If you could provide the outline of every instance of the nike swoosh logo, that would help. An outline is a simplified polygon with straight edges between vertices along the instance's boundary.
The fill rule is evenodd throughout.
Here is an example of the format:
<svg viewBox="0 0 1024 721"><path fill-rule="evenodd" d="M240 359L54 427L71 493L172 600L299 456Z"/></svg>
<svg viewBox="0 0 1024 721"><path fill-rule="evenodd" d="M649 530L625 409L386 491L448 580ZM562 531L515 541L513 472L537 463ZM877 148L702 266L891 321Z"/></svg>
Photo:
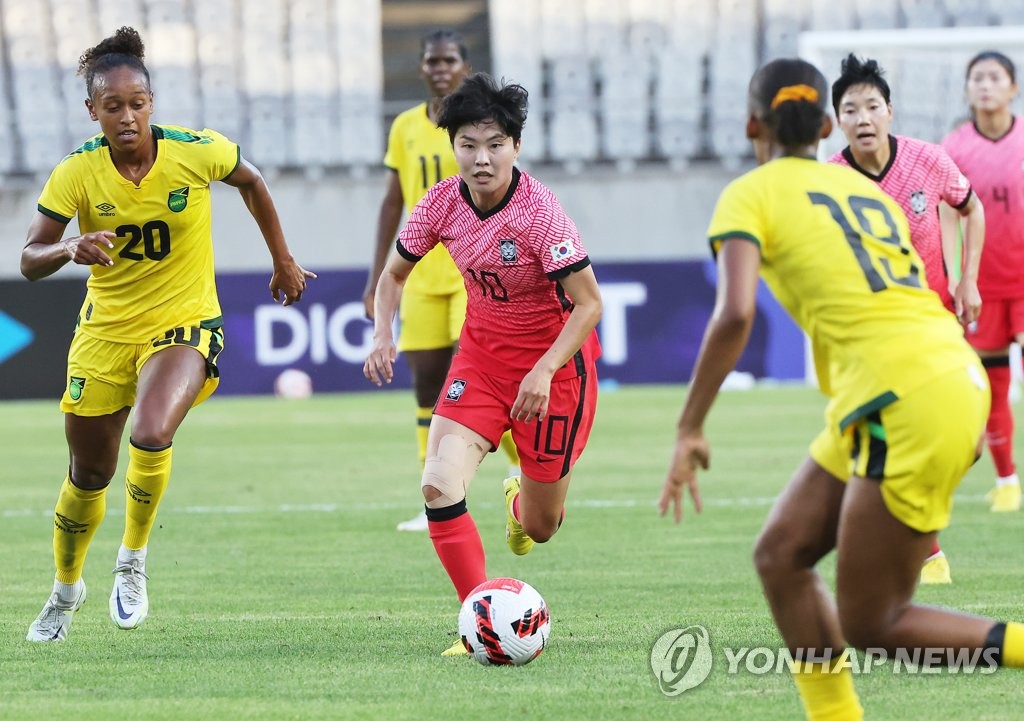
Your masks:
<svg viewBox="0 0 1024 721"><path fill-rule="evenodd" d="M119 617L123 620L127 620L131 618L132 614L125 612L121 602L119 588L116 595L116 602L117 610Z"/></svg>
<svg viewBox="0 0 1024 721"><path fill-rule="evenodd" d="M543 457L538 455L537 457L536 455L535 461L539 463L546 463L551 462L555 460L554 458L549 458Z"/></svg>

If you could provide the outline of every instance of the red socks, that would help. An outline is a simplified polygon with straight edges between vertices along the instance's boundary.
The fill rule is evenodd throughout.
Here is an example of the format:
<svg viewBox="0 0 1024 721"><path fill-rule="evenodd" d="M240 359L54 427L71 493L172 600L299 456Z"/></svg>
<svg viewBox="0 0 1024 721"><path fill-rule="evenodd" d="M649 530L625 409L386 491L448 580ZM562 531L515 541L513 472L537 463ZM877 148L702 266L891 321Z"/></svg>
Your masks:
<svg viewBox="0 0 1024 721"><path fill-rule="evenodd" d="M464 600L475 587L487 580L485 565L485 555L481 539L475 523L468 512L465 501L445 508L435 509L427 508L428 528L431 541L440 560L455 588L460 602Z"/></svg>
<svg viewBox="0 0 1024 721"><path fill-rule="evenodd" d="M986 428L986 439L998 477L1011 476L1015 470L1013 459L1013 441L1014 423L1008 397L1011 376L1008 359L985 359L986 363L985 367L991 387L991 408ZM988 365L994 361L1004 361L1004 364Z"/></svg>

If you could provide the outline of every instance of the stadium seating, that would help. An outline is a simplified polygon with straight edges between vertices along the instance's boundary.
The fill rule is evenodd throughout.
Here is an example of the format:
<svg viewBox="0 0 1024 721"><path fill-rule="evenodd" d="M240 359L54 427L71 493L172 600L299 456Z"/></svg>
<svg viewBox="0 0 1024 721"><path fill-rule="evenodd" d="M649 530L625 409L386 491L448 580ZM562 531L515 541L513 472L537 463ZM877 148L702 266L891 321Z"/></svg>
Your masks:
<svg viewBox="0 0 1024 721"><path fill-rule="evenodd" d="M99 131L83 108L84 86L76 73L79 55L88 46L123 24L138 27L146 42L156 101L155 121L214 128L240 142L249 158L265 169L302 169L314 175L339 168L359 173L380 165L390 110L414 98L384 97L383 0L42 0L2 3L0 95L0 125L13 133L13 141L0 145L0 176L45 174L62 155ZM554 162L576 171L592 163L613 163L626 171L646 162L668 162L679 168L694 160L715 159L733 168L750 159L749 144L743 135L744 91L751 71L767 58L796 55L801 32L865 29L977 27L1024 24L1024 2L1011 0L764 0L759 4L738 0L486 0L490 52L472 50L494 75L521 83L530 91L530 116L520 157L527 163ZM968 55L940 58L881 58L898 93L897 132L935 139L963 112L961 71L935 71L961 65ZM464 4L454 0L423 14L426 3L409 2L388 6L389 22L430 29L435 17L457 17ZM827 58L828 74L838 71L838 58Z"/></svg>

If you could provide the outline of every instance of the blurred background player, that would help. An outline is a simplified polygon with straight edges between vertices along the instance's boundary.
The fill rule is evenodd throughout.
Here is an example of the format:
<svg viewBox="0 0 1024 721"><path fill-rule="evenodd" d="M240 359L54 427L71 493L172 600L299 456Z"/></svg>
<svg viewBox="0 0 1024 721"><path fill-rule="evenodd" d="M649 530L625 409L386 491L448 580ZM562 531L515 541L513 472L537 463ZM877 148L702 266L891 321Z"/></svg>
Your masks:
<svg viewBox="0 0 1024 721"><path fill-rule="evenodd" d="M967 339L978 353L988 374L992 395L991 409L986 428L986 439L997 473L996 485L987 496L993 512L1019 511L1021 504L1021 488L1013 457L1014 422L1009 397L1011 379L1009 348L1011 343L1024 343L1024 172L1024 123L1018 122L1010 108L1017 91L1014 63L1000 52L987 51L977 55L968 63L966 75L966 95L972 117L942 140L942 145L968 178L985 206L986 225L985 250L981 260L978 285L986 306L976 326L968 330Z"/></svg>
<svg viewBox="0 0 1024 721"><path fill-rule="evenodd" d="M431 422L422 484L431 541L462 602L472 589L487 579L483 544L466 504L466 491L483 459L509 429L521 456L522 475L505 479L506 541L516 555L528 554L535 542L546 542L560 527L572 469L587 442L596 410L597 392L596 360L601 350L594 330L602 311L601 295L590 261L576 228L549 189L514 166L527 113L527 91L517 84L499 84L483 73L473 75L444 100L437 120L452 142L459 174L433 187L414 210L385 266L376 292L374 344L363 368L367 378L379 385L392 379L396 354L391 321L400 301L403 285L418 261L441 243L447 248L471 292L459 347ZM467 654L459 639L443 655Z"/></svg>
<svg viewBox="0 0 1024 721"><path fill-rule="evenodd" d="M676 447L658 507L681 520L683 488L687 488L698 512L701 508L696 469L709 467L710 447L704 435L704 423L722 383L746 346L755 313L759 273L786 309L811 338L821 388L829 397L824 427L770 513L755 547L755 564L776 623L794 661L793 674L809 720L862 720L863 714L844 655L847 642L860 649L949 649L988 664L1024 667L1024 624L1004 623L912 603L919 572L939 530L948 524L954 489L977 455L990 398L981 363L964 339L961 327L924 283L921 262L911 245L908 226L897 204L869 180L847 168L815 162L819 141L831 132L824 76L804 60L771 61L756 72L749 85L747 133L760 166L727 185L717 202L707 234L717 255L718 279L715 309L707 326L678 427ZM836 598L832 598L814 566L836 548Z"/></svg>
<svg viewBox="0 0 1024 721"><path fill-rule="evenodd" d="M142 41L135 29L124 27L82 55L79 68L87 89L86 108L102 132L65 157L52 172L41 194L21 258L21 271L30 281L50 276L69 262L90 266L91 275L68 356L68 386L61 402L71 462L56 502L53 537L56 576L50 597L27 633L30 641L62 641L87 594L82 572L90 543L106 512L106 489L116 469L123 429L133 405L127 472L125 530L117 556L109 608L111 619L121 629L135 628L145 620L149 610L146 563L149 536L170 475L173 436L190 408L211 395L220 380L216 362L223 345L222 319L215 286L211 230L210 183L219 180L237 188L258 225L273 259L270 294L288 305L300 299L310 274L293 260L267 187L259 172L242 157L237 145L215 132L148 124L155 106ZM66 226L77 215L82 235L62 239Z"/></svg>
<svg viewBox="0 0 1024 721"><path fill-rule="evenodd" d="M386 191L380 207L373 263L364 293L364 304L368 318L374 320L374 298L378 281L402 220L434 184L458 173L448 134L435 125L442 98L459 86L470 70L466 48L460 33L450 29L439 29L426 34L421 41L420 73L429 93L428 100L398 115L391 126L384 163L392 172L388 174ZM398 346L410 367L417 406L416 419L418 453L421 467L426 458L427 438L431 418L454 354L466 311L466 291L459 272L446 249L439 245L418 264L406 283L400 310L401 329ZM427 531L426 514L422 512L398 525L398 531ZM518 470L519 459L510 435L506 434L500 443L508 456L512 475Z"/></svg>
<svg viewBox="0 0 1024 721"><path fill-rule="evenodd" d="M909 224L911 242L923 262L928 287L940 295L945 306L966 326L977 320L982 305L976 282L984 237L984 212L968 181L941 146L905 136L892 136L889 131L893 116L889 86L876 60L861 60L852 54L842 61L840 77L832 84L832 103L841 129L849 145L831 158L830 162L850 166L873 181L899 204ZM921 582L927 584L951 583L949 564L936 539L932 552L921 569ZM963 252L958 252L956 227L940 226L939 211L941 201L957 210L964 219ZM958 258L962 258L958 273L947 272L947 268L957 268Z"/></svg>

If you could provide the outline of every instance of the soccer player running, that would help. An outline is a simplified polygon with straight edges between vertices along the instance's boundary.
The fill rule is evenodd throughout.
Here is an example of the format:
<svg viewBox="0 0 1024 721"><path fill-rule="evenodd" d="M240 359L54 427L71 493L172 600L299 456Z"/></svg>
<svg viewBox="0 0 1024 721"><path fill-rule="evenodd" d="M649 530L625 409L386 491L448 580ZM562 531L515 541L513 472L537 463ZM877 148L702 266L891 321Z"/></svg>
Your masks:
<svg viewBox="0 0 1024 721"><path fill-rule="evenodd" d="M832 103L841 129L849 145L831 158L830 162L850 166L872 180L899 204L909 223L911 243L923 262L928 287L940 295L945 306L967 326L977 320L982 305L977 286L978 271L984 237L984 211L966 178L941 146L905 136L894 136L889 133L893 115L889 86L876 60L862 60L851 54L841 63L841 75L832 85ZM925 584L951 583L950 566L936 538L932 551L921 570L921 582ZM945 236L938 216L941 201L957 210L965 222L960 280L946 271L958 262L956 227L947 227Z"/></svg>
<svg viewBox="0 0 1024 721"><path fill-rule="evenodd" d="M701 510L696 469L709 467L710 448L702 427L719 389L747 342L755 312L759 272L777 298L810 337L822 390L829 396L824 427L773 508L756 543L754 561L778 629L794 660L794 676L808 719L861 719L863 714L844 655L847 642L861 649L949 649L1013 668L1024 666L1024 624L1004 623L912 603L919 572L938 531L949 523L953 490L976 457L990 398L981 363L964 339L960 325L924 283L924 272L899 206L874 183L848 168L815 162L818 142L831 131L825 79L815 67L796 58L769 62L755 73L749 86L747 133L760 166L729 184L719 199L708 231L719 272L715 309L707 327L681 417L674 454L659 502L660 511L681 519L684 488ZM836 598L832 599L814 566L833 549L837 549Z"/></svg>
<svg viewBox="0 0 1024 721"><path fill-rule="evenodd" d="M601 294L588 256L576 228L549 189L514 166L527 113L527 91L517 84L497 84L488 74L474 74L442 102L437 124L448 132L460 173L434 186L414 209L380 278L375 299L374 343L363 370L367 378L377 385L391 381L396 353L391 324L406 281L418 261L442 243L461 272L468 294L467 315L455 357L430 425L427 455L421 483L432 544L461 601L487 577L483 544L466 504L466 491L480 464L506 430L510 430L521 456L522 474L505 480L507 545L519 556L551 538L560 526L572 469L587 442L596 409L597 382L595 362L601 351L594 330L602 311ZM441 655L466 654L460 639Z"/></svg>
<svg viewBox="0 0 1024 721"><path fill-rule="evenodd" d="M458 170L447 133L437 127L436 121L442 99L459 85L470 71L465 45L460 34L449 28L426 33L421 42L420 74L429 92L428 100L398 115L391 126L384 163L389 170L386 190L379 212L374 257L364 293L364 302L368 318L374 319L374 300L378 281L402 220L434 184L457 174ZM446 248L438 246L423 258L407 281L400 306L401 333L398 344L411 370L416 401L416 434L420 464L425 462L430 420L454 354L466 311L466 291L460 274ZM420 511L416 516L397 525L400 531L427 531L427 516ZM519 464L519 458L509 433L500 440L514 475Z"/></svg>
<svg viewBox="0 0 1024 721"><path fill-rule="evenodd" d="M1012 114L1011 104L1017 93L1014 63L1001 52L987 51L977 55L968 63L966 75L966 94L973 120L963 124L943 139L942 145L968 178L985 205L986 225L985 251L981 260L978 286L985 303L985 311L967 334L968 341L978 353L987 372L992 394L991 408L986 427L986 440L997 474L996 484L987 497L994 512L1014 512L1021 508L1021 488L1013 457L1014 421L1009 399L1010 382L1009 347L1012 342L1024 343L1024 229L1024 124Z"/></svg>
<svg viewBox="0 0 1024 721"><path fill-rule="evenodd" d="M190 408L208 397L218 385L217 358L223 347L222 318L215 287L211 230L210 183L218 179L237 188L257 223L273 258L272 297L289 305L299 300L312 274L299 266L290 254L268 189L260 173L241 156L237 145L212 130L198 132L181 127L149 125L155 106L141 38L133 28L125 27L82 54L78 71L85 79L87 110L102 132L61 160L44 186L21 258L21 271L30 281L49 276L69 262L90 266L91 275L68 355L68 385L61 401L71 462L55 506L53 540L56 576L52 592L27 634L28 641L62 641L87 594L82 572L89 546L105 514L107 487L116 469L123 429L134 405L128 453L125 529L115 565L109 612L116 627L135 629L148 615L146 559L151 530L170 475L173 436ZM66 225L77 215L81 236L63 238Z"/></svg>

